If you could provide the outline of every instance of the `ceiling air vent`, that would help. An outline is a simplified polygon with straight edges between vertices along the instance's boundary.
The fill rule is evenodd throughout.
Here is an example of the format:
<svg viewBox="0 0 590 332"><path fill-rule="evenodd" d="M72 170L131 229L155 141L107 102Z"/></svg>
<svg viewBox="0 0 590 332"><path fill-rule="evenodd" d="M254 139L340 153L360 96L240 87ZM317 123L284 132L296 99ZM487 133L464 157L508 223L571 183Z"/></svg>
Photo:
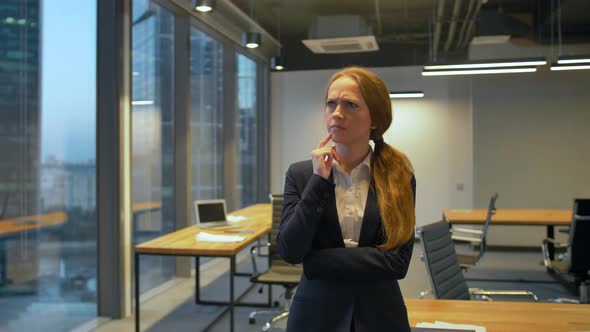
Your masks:
<svg viewBox="0 0 590 332"><path fill-rule="evenodd" d="M303 40L303 44L309 48L312 52L321 54L350 53L378 51L379 49L377 42L372 33L372 29L361 16L319 16L314 19L309 29L309 39Z"/></svg>
<svg viewBox="0 0 590 332"><path fill-rule="evenodd" d="M357 37L331 38L327 39L310 39L301 41L313 52L329 54L334 53L345 53L368 52L380 50L374 36L359 36Z"/></svg>

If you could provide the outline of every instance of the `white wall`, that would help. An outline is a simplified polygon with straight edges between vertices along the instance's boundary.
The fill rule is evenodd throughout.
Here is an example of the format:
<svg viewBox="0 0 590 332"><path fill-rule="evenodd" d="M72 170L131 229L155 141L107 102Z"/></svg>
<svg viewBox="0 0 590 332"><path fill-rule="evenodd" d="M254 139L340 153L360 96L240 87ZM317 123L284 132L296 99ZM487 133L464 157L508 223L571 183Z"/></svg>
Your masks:
<svg viewBox="0 0 590 332"><path fill-rule="evenodd" d="M519 75L498 75L475 79L473 89L474 133L475 204L480 207L485 207L492 192L499 192L498 208L571 209L574 197L590 197L590 96L588 92L590 85L590 71L554 72L543 71L535 74ZM539 245L546 230L542 227L534 228L494 227L490 229L490 243L499 244Z"/></svg>
<svg viewBox="0 0 590 332"><path fill-rule="evenodd" d="M499 192L498 208L570 208L573 197L590 197L590 129L590 95L587 91L590 86L590 72L549 72L545 70L535 74L461 77L420 77L421 67L375 68L391 90L423 90L427 96L421 99L393 101L394 123L384 137L387 142L405 152L413 162L418 183L417 196L417 224L422 225L438 220L444 208L485 208L492 192ZM290 163L308 158L310 152L325 133L322 114L323 96L327 81L334 71L298 71L271 74L271 138L271 188L273 192L283 192L284 175ZM491 227L489 244L538 246L544 234L544 228Z"/></svg>
<svg viewBox="0 0 590 332"><path fill-rule="evenodd" d="M399 67L395 68L375 68L376 72L385 80L390 90L422 90L427 95L424 99L398 100L393 101L394 117L393 126L383 135L386 142L405 152L413 163L417 180L417 223L421 225L439 220L444 207L467 208L472 207L473 186L471 105L468 92L469 79L454 79L452 83L446 78L421 78L421 67ZM309 158L309 153L325 135L325 126L323 122L323 97L327 83L333 71L321 71L278 72L271 75L271 191L283 192L284 175L290 163ZM457 190L457 184L463 185L464 190Z"/></svg>

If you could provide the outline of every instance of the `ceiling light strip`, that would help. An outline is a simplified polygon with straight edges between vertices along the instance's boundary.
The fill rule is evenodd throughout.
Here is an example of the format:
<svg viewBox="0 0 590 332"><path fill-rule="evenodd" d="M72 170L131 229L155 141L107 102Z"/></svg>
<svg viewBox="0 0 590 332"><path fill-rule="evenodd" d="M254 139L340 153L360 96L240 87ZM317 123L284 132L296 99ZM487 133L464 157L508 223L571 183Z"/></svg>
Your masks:
<svg viewBox="0 0 590 332"><path fill-rule="evenodd" d="M131 104L135 106L146 105L153 105L154 103L154 101L152 100L135 100L134 102L133 100Z"/></svg>
<svg viewBox="0 0 590 332"><path fill-rule="evenodd" d="M422 98L424 97L424 93L420 91L410 91L406 92L391 92L389 93L389 97L392 99L405 98Z"/></svg>
<svg viewBox="0 0 590 332"><path fill-rule="evenodd" d="M493 74L518 73L529 73L538 71L536 67L526 67L524 68L504 68L482 69L460 70L429 71L423 71L421 76L437 76L460 75L470 75Z"/></svg>
<svg viewBox="0 0 590 332"><path fill-rule="evenodd" d="M555 65L551 66L550 70L553 71L575 70L585 70L590 69L590 64L586 65L569 65L563 66Z"/></svg>
<svg viewBox="0 0 590 332"><path fill-rule="evenodd" d="M581 58L577 59L560 59L556 62L559 64L571 64L586 63L590 63L590 58Z"/></svg>
<svg viewBox="0 0 590 332"><path fill-rule="evenodd" d="M459 69L464 69L487 68L495 68L512 67L535 66L539 66L546 65L548 61L542 60L536 60L532 61L524 61L508 62L510 61L502 62L478 63L450 64L432 65L428 65L424 66L424 70L436 70Z"/></svg>

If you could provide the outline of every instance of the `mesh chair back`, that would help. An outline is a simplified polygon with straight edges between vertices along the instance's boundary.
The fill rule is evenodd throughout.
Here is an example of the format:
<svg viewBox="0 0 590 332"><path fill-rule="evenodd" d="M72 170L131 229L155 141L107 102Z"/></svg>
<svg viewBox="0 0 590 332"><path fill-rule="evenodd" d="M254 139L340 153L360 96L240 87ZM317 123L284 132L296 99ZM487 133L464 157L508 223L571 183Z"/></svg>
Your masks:
<svg viewBox="0 0 590 332"><path fill-rule="evenodd" d="M417 228L423 249L423 259L430 277L431 285L434 296L438 299L460 299L469 300L470 296L469 291L456 255L455 246L452 240L449 225L446 221L440 221L435 223Z"/></svg>
<svg viewBox="0 0 590 332"><path fill-rule="evenodd" d="M574 199L573 216L570 232L568 251L568 269L571 273L578 274L588 280L588 271L590 271L590 242L590 199Z"/></svg>
<svg viewBox="0 0 590 332"><path fill-rule="evenodd" d="M281 221L281 215L283 204L284 199L283 195L274 194L271 195L272 217L272 227L270 237L270 242L269 253L272 266L273 265L288 265L280 256L278 252L276 241Z"/></svg>

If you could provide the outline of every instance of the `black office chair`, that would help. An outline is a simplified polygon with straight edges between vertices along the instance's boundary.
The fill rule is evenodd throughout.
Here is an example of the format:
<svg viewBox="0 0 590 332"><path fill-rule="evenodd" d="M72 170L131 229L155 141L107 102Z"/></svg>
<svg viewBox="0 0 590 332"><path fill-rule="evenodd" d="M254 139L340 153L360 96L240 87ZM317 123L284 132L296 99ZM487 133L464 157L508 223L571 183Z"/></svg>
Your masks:
<svg viewBox="0 0 590 332"><path fill-rule="evenodd" d="M262 331L267 331L275 324L279 321L288 317L291 299L293 295L293 291L299 283L303 271L302 266L288 264L279 256L276 246L276 240L281 220L281 212L283 204L283 195L271 195L272 213L272 226L270 243L268 244L269 254L269 269L265 272L259 272L257 268L255 259L258 247L255 246L251 248L251 256L254 273L251 278L251 282L267 285L280 285L284 287L285 291L284 295L286 303L282 310L262 311L254 311L249 316L249 324L255 324L256 320L256 315L261 314L277 313L279 314L263 325Z"/></svg>
<svg viewBox="0 0 590 332"><path fill-rule="evenodd" d="M479 299L491 301L494 296L530 296L534 301L538 301L537 297L533 292L522 290L486 290L468 287L456 254L448 223L444 220L435 223L420 227L417 231L421 240L423 252L422 257L430 278L432 293L436 299L455 299L462 300Z"/></svg>
<svg viewBox="0 0 590 332"><path fill-rule="evenodd" d="M589 303L590 269L590 199L575 199L573 206L573 213L569 236L567 243L558 243L552 238L547 238L543 241L542 250L545 266L551 273L576 291L579 296L579 303ZM553 244L556 251L563 252L554 260L549 259L549 252L548 248L549 244Z"/></svg>
<svg viewBox="0 0 590 332"><path fill-rule="evenodd" d="M476 254L464 253L456 254L460 265L464 270L476 266L485 254L487 246L487 232L493 216L495 214L496 210L495 204L498 197L498 193L494 193L490 199L486 219L481 230L470 229L455 227L452 228L452 240L459 242L467 242L473 245L479 246L479 250Z"/></svg>

